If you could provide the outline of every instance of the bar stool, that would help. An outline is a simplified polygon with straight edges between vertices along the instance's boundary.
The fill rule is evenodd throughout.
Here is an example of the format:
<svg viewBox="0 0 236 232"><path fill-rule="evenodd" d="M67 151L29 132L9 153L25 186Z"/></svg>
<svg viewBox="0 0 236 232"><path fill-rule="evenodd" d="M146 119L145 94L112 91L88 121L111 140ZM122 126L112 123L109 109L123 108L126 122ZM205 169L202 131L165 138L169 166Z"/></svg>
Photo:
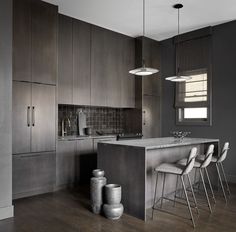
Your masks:
<svg viewBox="0 0 236 232"><path fill-rule="evenodd" d="M199 161L197 156L196 160L197 159L194 164L194 168L199 169L200 175L201 180L203 185L205 194L207 201L210 212L212 213L212 210L208 194L204 179L203 174L203 170L205 171L210 188L211 192L214 201L215 203L215 198L212 186L207 169L207 168L210 163L212 159L212 157L214 150L214 146L212 143L208 148L206 154L204 155L204 159L199 159ZM187 159L183 159L179 161L178 164L182 165L186 165L187 161Z"/></svg>
<svg viewBox="0 0 236 232"><path fill-rule="evenodd" d="M220 168L218 167L221 167L223 176L225 181L226 186L228 194L231 195L230 189L229 188L228 181L227 181L224 169L222 162L226 159L229 148L229 142L225 142L225 143L222 149L220 156L218 157L213 156L211 162L215 164L216 166L217 172L219 179L221 187L224 197L224 198L227 204L227 198L224 187L222 179L223 179L220 173ZM204 158L204 156L200 155L202 156L197 157L198 160L203 160Z"/></svg>
<svg viewBox="0 0 236 232"><path fill-rule="evenodd" d="M159 166L155 168L156 176L156 183L155 188L153 205L152 210L152 220L154 211L159 209L154 207L160 199L161 201L161 209L162 207L163 199L165 199L169 200L171 199L164 198L163 193L164 195L165 179L165 175L168 174L172 174L177 176L177 179L179 175L180 176L184 191L188 208L190 216L192 221L193 227L195 227L195 223L191 207L187 193L185 184L183 178L183 177L187 175L191 188L192 194L194 199L195 207L198 211L196 199L194 193L189 176L189 174L193 168L195 160L197 153L197 148L195 147L191 149L191 150L185 166L174 163L164 163ZM156 194L158 179L158 174L163 172L164 176L162 194L161 198L156 202Z"/></svg>

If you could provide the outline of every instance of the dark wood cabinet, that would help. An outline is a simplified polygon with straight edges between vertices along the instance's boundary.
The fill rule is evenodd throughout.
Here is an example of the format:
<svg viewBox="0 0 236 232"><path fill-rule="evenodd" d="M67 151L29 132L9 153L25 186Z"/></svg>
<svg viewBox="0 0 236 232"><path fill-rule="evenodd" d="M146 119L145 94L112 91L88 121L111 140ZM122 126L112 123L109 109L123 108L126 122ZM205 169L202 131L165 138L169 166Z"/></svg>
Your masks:
<svg viewBox="0 0 236 232"><path fill-rule="evenodd" d="M129 71L135 68L135 40L132 38L125 36L123 37L122 50L122 75L120 75L121 85L121 107L128 108L134 108L135 106L135 76L131 74L129 74Z"/></svg>
<svg viewBox="0 0 236 232"><path fill-rule="evenodd" d="M55 182L55 153L32 153L28 154L13 155L13 199L30 196L42 193L54 191L53 190Z"/></svg>
<svg viewBox="0 0 236 232"><path fill-rule="evenodd" d="M57 151L56 160L56 184L57 188L61 188L72 185L75 183L75 167L76 169L75 160L76 144L76 140L73 140L69 141L58 141Z"/></svg>
<svg viewBox="0 0 236 232"><path fill-rule="evenodd" d="M24 81L31 81L31 0L14 0L13 3L13 80Z"/></svg>
<svg viewBox="0 0 236 232"><path fill-rule="evenodd" d="M58 9L56 6L46 3L42 1L32 1L32 22L31 20L32 26L32 81L34 82L48 84L56 85L57 73L57 35L58 13Z"/></svg>
<svg viewBox="0 0 236 232"><path fill-rule="evenodd" d="M90 60L91 50L90 52L91 44L91 28L90 24L77 20L73 20L73 105L90 105L90 68L90 64L91 58Z"/></svg>
<svg viewBox="0 0 236 232"><path fill-rule="evenodd" d="M13 84L13 97L12 101L13 105L12 106L13 110L12 119L12 132L13 130L12 139L12 150L13 154L23 153L27 153L31 152L31 97L31 83L27 83L14 81Z"/></svg>
<svg viewBox="0 0 236 232"><path fill-rule="evenodd" d="M56 6L37 0L14 0L13 5L13 56L13 80L33 82L56 85L57 77L57 35L58 13L58 9Z"/></svg>
<svg viewBox="0 0 236 232"><path fill-rule="evenodd" d="M143 102L142 111L143 115L142 120L142 133L144 138L151 138L160 137L161 133L161 123L160 102L160 97L148 95L144 95L143 98Z"/></svg>
<svg viewBox="0 0 236 232"><path fill-rule="evenodd" d="M161 64L161 59L160 55L161 53L161 49L160 44L156 41L146 38L145 37L143 41L144 43L144 47L143 51L146 65L148 67L152 67L160 70L159 71L159 72L150 76L148 76L142 79L142 91L143 95L161 96L161 77L160 72L161 72L160 68Z"/></svg>
<svg viewBox="0 0 236 232"><path fill-rule="evenodd" d="M62 140L58 141L57 147L56 164L56 185L57 189L63 188L69 186L81 184L88 184L92 175L92 170L97 169L97 146L98 142L103 141L107 141L116 140L116 137L111 137L107 138L101 137L103 138L87 138L76 140Z"/></svg>
<svg viewBox="0 0 236 232"><path fill-rule="evenodd" d="M96 169L97 165L97 157L96 153L93 152L93 139L84 139L80 140L77 140L76 152L75 161L75 171L76 183L79 184L88 184L92 175L92 170Z"/></svg>
<svg viewBox="0 0 236 232"><path fill-rule="evenodd" d="M55 106L56 102L55 95L56 97L55 90L56 92L55 86L39 84L14 81L13 84L13 125L12 129L13 133L13 139L12 144L13 150L13 154L27 153L34 152L42 152L55 151L56 147L55 146L55 129L56 119L55 113L56 111Z"/></svg>
<svg viewBox="0 0 236 232"><path fill-rule="evenodd" d="M91 49L91 28L90 24L65 16L59 14L59 62L58 95L58 100L59 104L89 105L90 105L90 89L91 82L90 78L91 74L90 75Z"/></svg>
<svg viewBox="0 0 236 232"><path fill-rule="evenodd" d="M73 104L73 43L73 19L70 17L62 15L59 15L59 26L58 28L59 32L58 39L59 43L58 50L58 103L61 104Z"/></svg>
<svg viewBox="0 0 236 232"><path fill-rule="evenodd" d="M106 106L107 104L107 95L108 87L106 69L110 68L107 65L106 60L108 55L105 51L107 46L110 46L110 44L105 44L106 30L95 26L92 26L91 37L92 35L91 46L91 105L98 106Z"/></svg>
<svg viewBox="0 0 236 232"><path fill-rule="evenodd" d="M31 151L34 152L56 151L56 138L55 134L56 128L56 114L55 116L56 109L55 104L56 106L56 90L55 86L39 84L32 84L32 117L31 121L32 121Z"/></svg>
<svg viewBox="0 0 236 232"><path fill-rule="evenodd" d="M133 77L128 73L130 69L134 68L134 61L135 63L134 55L134 51L135 47L134 40L129 37L95 26L92 26L92 31L91 64L91 104L93 105L113 107L134 107L135 103L134 95L135 91L134 87L135 83L134 77Z"/></svg>

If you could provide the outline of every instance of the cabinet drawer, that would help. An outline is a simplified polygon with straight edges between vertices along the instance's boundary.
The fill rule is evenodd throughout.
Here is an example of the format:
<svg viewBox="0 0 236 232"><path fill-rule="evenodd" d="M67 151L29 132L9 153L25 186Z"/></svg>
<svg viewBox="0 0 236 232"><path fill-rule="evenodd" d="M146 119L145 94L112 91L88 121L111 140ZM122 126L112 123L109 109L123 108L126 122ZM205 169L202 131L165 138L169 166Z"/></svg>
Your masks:
<svg viewBox="0 0 236 232"><path fill-rule="evenodd" d="M16 198L24 197L42 193L52 191L55 181L55 153L35 153L33 154L28 154L14 155L13 158L13 197Z"/></svg>

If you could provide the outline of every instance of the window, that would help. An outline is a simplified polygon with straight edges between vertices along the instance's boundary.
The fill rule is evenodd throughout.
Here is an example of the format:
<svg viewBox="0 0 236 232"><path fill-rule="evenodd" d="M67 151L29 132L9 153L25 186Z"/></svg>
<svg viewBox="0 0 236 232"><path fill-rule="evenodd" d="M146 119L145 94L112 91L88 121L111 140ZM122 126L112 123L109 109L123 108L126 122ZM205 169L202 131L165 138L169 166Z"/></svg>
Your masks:
<svg viewBox="0 0 236 232"><path fill-rule="evenodd" d="M192 79L182 83L178 83L176 87L176 100L177 120L177 124L185 125L210 125L211 121L211 117L210 112L211 112L210 105L210 81L208 77L207 69L201 69L197 70L187 71L183 72L182 75L187 75L192 77Z"/></svg>

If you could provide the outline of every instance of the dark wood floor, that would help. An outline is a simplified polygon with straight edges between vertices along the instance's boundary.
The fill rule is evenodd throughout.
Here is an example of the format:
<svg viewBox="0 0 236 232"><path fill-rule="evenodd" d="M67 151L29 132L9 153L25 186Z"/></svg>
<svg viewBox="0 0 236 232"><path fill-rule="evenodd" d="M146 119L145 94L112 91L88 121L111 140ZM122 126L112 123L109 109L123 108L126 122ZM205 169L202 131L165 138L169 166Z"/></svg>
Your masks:
<svg viewBox="0 0 236 232"><path fill-rule="evenodd" d="M197 228L193 229L190 220L186 220L156 211L154 220L149 220L146 223L140 220L124 214L121 219L117 221L112 221L100 216L92 214L89 209L89 201L87 195L87 191L83 189L71 191L66 190L34 197L18 200L14 202L15 210L15 218L4 220L0 222L0 232L111 232L137 232L146 231L150 232L155 231L166 232L170 232L174 231L179 232L191 231L202 232L236 232L236 187L232 185L231 189L233 193L228 204L226 206L222 197L217 197L217 203L212 214L209 214L206 205L200 211L200 216L197 220ZM175 209L172 207L173 210L178 210L178 212L183 213L187 212L185 208L179 206Z"/></svg>

